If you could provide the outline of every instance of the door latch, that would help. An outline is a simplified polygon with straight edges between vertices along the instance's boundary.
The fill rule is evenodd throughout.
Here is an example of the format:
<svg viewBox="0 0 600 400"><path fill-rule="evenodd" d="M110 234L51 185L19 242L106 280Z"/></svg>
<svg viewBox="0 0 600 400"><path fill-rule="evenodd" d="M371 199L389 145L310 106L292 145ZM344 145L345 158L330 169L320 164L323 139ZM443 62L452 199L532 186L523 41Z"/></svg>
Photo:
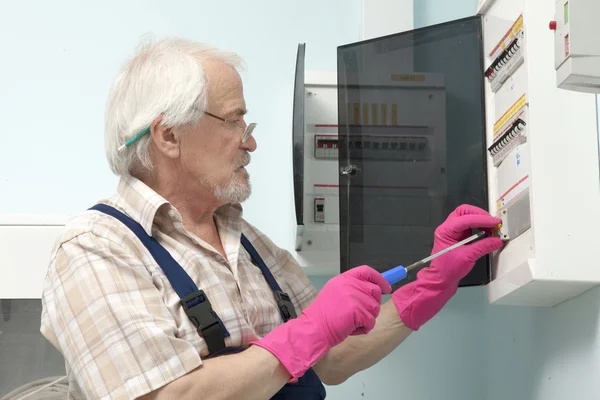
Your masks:
<svg viewBox="0 0 600 400"><path fill-rule="evenodd" d="M347 165L340 168L340 173L343 175L350 175L352 176L357 174L358 168L354 165Z"/></svg>

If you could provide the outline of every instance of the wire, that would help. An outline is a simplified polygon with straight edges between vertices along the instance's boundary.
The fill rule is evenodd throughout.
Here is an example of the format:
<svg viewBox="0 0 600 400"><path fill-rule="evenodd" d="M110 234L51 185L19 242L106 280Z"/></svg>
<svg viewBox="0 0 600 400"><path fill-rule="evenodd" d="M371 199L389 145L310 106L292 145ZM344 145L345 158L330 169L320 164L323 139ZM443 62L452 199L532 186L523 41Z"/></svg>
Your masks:
<svg viewBox="0 0 600 400"><path fill-rule="evenodd" d="M23 400L27 399L34 400L63 400L67 398L69 386L67 382L61 382L66 380L67 376L62 376L60 377L49 377L40 379L26 384L14 390L3 397L0 400Z"/></svg>

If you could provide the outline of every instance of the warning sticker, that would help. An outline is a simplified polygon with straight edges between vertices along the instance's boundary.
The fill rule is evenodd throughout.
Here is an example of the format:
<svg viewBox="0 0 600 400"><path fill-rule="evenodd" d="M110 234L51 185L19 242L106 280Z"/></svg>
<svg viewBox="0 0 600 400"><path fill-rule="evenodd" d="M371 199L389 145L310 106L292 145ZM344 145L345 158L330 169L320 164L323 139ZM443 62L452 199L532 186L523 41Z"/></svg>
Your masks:
<svg viewBox="0 0 600 400"><path fill-rule="evenodd" d="M497 199L497 209L500 209L508 204L512 200L520 194L529 188L529 177L530 176L526 175L515 183Z"/></svg>

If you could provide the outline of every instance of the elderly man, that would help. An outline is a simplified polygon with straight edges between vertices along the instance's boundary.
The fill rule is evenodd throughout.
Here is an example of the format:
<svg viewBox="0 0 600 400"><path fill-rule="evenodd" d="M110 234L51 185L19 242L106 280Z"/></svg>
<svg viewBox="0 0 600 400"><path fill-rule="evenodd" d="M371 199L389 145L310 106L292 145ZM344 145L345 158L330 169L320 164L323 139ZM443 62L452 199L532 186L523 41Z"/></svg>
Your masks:
<svg viewBox="0 0 600 400"><path fill-rule="evenodd" d="M241 61L236 55L183 39L167 39L142 47L117 76L107 104L105 137L108 162L120 179L116 194L69 221L57 243L44 285L41 332L64 354L72 397L126 399L324 399L324 384L337 384L382 359L443 307L478 258L501 247L501 240L492 236L450 252L419 273L418 279L393 293L391 300L380 307L382 295L392 290L381 275L366 265L332 278L318 294L292 256L243 219L241 204L250 194L249 176L245 168L256 145L252 125L245 122L246 106L238 68ZM436 231L434 252L464 238L471 228L489 229L501 222L481 209L462 205Z"/></svg>

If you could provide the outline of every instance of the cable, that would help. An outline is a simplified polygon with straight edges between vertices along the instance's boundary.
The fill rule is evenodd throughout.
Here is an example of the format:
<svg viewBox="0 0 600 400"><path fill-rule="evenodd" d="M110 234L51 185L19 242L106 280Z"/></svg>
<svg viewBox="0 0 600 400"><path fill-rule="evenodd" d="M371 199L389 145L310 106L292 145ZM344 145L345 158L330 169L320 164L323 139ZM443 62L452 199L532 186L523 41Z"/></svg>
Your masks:
<svg viewBox="0 0 600 400"><path fill-rule="evenodd" d="M49 377L40 379L26 384L12 391L0 399L1 400L23 400L27 399L32 400L63 400L67 398L69 385L68 382L61 382L66 380L67 376L62 376L60 377Z"/></svg>

